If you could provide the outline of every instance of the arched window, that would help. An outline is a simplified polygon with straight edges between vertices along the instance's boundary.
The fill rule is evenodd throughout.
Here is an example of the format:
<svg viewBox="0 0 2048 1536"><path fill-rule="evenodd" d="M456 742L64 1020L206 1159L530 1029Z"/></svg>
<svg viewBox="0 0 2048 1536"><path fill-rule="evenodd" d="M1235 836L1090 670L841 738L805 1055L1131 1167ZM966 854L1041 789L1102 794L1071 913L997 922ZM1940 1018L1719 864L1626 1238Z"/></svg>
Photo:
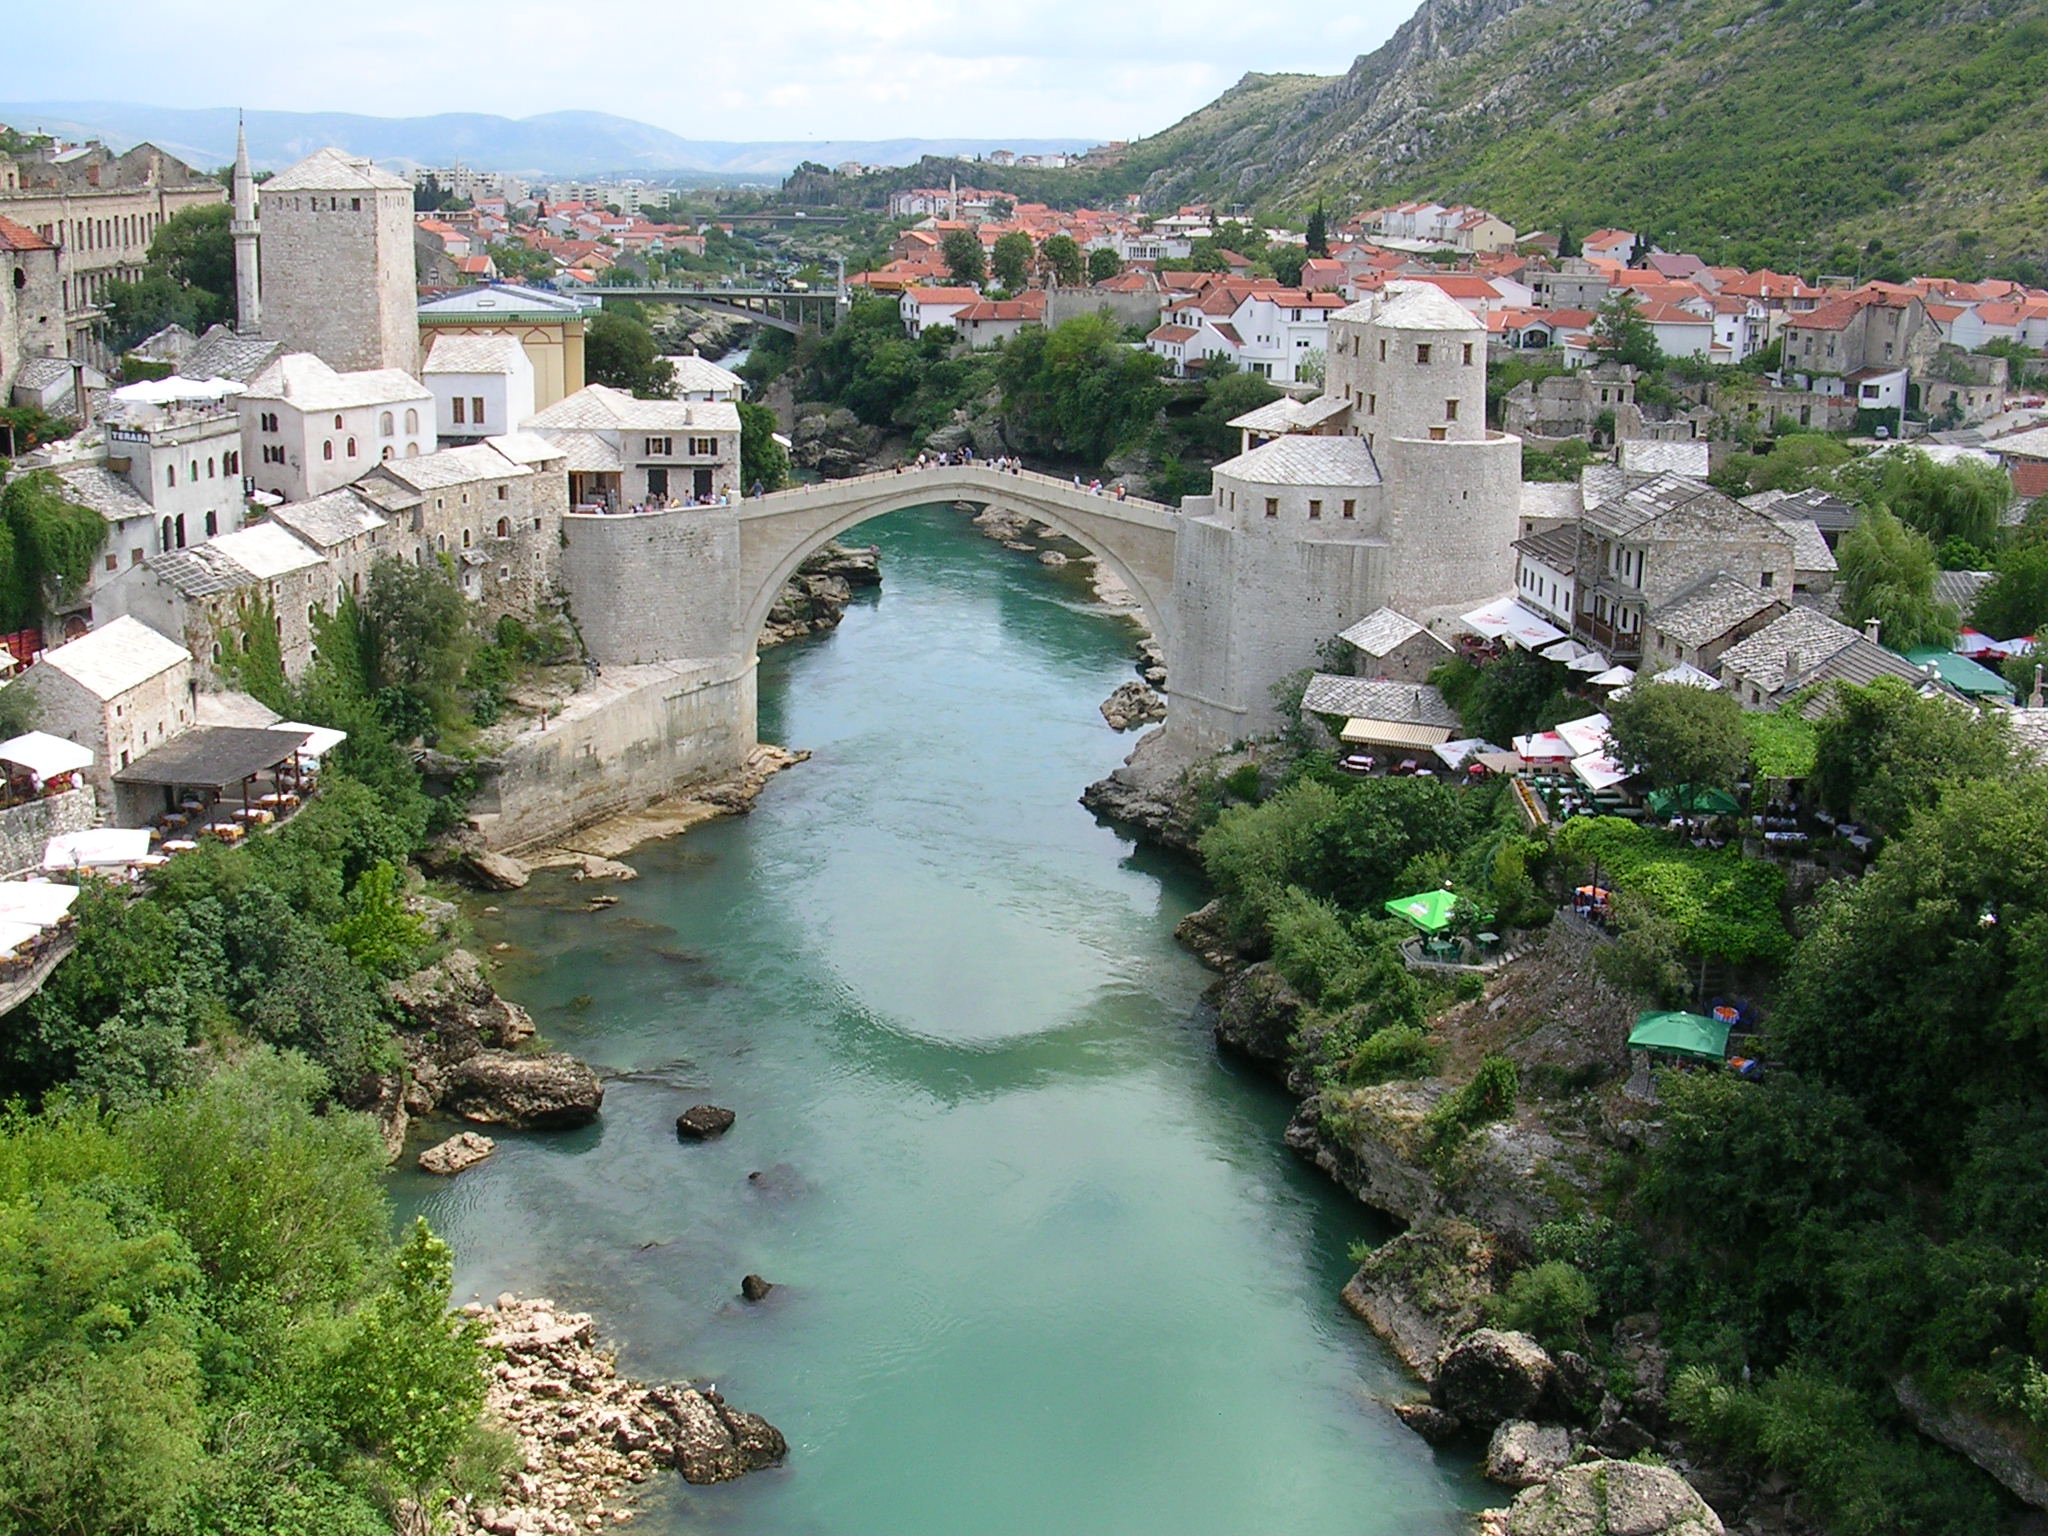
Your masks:
<svg viewBox="0 0 2048 1536"><path fill-rule="evenodd" d="M334 457L334 445L331 439L323 442L323 459L331 461Z"/></svg>
<svg viewBox="0 0 2048 1536"><path fill-rule="evenodd" d="M404 457L409 459L418 456L419 452L419 446L417 442L409 441L405 446Z"/></svg>
<svg viewBox="0 0 2048 1536"><path fill-rule="evenodd" d="M379 429L381 435L386 436L392 435L394 431L394 417L392 412L386 410L380 414Z"/></svg>
<svg viewBox="0 0 2048 1536"><path fill-rule="evenodd" d="M213 661L217 662L221 660L223 653L223 649L220 641L215 639L211 647L211 656Z"/></svg>
<svg viewBox="0 0 2048 1536"><path fill-rule="evenodd" d="M436 537L436 550L445 552L447 545L446 534L438 534Z"/></svg>
<svg viewBox="0 0 2048 1536"><path fill-rule="evenodd" d="M471 547L472 541L471 530L465 528L462 532L462 544L465 549Z"/></svg>
<svg viewBox="0 0 2048 1536"><path fill-rule="evenodd" d="M171 517L167 516L162 519L160 534L160 542L162 550L167 551L173 549L173 521Z"/></svg>
<svg viewBox="0 0 2048 1536"><path fill-rule="evenodd" d="M350 589L352 595L360 597L362 588L362 579L360 573L355 573L351 578Z"/></svg>
<svg viewBox="0 0 2048 1536"><path fill-rule="evenodd" d="M205 516L205 525L206 535L209 539L218 535L218 517L216 512L208 511Z"/></svg>
<svg viewBox="0 0 2048 1536"><path fill-rule="evenodd" d="M510 530L508 518L501 517L496 522L496 536L500 538L509 537Z"/></svg>
<svg viewBox="0 0 2048 1536"><path fill-rule="evenodd" d="M344 420L342 414L335 414L333 425L336 430L341 430L344 424Z"/></svg>
<svg viewBox="0 0 2048 1536"><path fill-rule="evenodd" d="M346 457L353 458L357 456L357 448L356 439L352 436L346 440Z"/></svg>
<svg viewBox="0 0 2048 1536"><path fill-rule="evenodd" d="M404 429L407 434L412 434L418 431L419 419L417 409L407 408L404 419Z"/></svg>
<svg viewBox="0 0 2048 1536"><path fill-rule="evenodd" d="M174 488L177 483L176 468L175 464L166 465L167 481L167 485Z"/></svg>
<svg viewBox="0 0 2048 1536"><path fill-rule="evenodd" d="M387 444L382 447L380 454L380 460L389 460L393 455L393 450L392 445Z"/></svg>
<svg viewBox="0 0 2048 1536"><path fill-rule="evenodd" d="M214 458L209 457L206 462L206 474L209 479L216 477L216 462Z"/></svg>

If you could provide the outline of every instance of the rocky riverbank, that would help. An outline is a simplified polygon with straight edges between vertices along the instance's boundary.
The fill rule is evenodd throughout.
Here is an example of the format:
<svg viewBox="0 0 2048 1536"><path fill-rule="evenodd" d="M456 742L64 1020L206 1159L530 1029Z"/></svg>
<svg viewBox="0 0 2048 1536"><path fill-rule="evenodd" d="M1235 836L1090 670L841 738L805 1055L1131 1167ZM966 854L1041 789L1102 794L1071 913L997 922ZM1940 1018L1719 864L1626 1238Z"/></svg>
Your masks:
<svg viewBox="0 0 2048 1536"><path fill-rule="evenodd" d="M878 551L849 549L834 540L804 560L778 596L757 642L762 649L834 628L839 624L857 589L878 587L882 582Z"/></svg>
<svg viewBox="0 0 2048 1536"><path fill-rule="evenodd" d="M503 1295L494 1306L461 1308L486 1324L485 1341L494 1354L485 1412L515 1438L517 1453L496 1499L454 1502L447 1511L453 1536L567 1536L632 1520L637 1499L662 1472L673 1471L692 1484L715 1483L781 1464L788 1452L784 1436L760 1416L734 1408L713 1388L684 1383L648 1384L618 1375L614 1355L600 1344L590 1315L558 1310L552 1301Z"/></svg>

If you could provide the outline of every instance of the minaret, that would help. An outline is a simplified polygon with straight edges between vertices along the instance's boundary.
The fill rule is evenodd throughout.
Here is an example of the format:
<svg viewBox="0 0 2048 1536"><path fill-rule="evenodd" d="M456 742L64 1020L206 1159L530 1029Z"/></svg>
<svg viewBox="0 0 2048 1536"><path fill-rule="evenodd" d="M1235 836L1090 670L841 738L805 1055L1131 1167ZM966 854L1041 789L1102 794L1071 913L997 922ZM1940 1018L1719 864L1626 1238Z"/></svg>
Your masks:
<svg viewBox="0 0 2048 1536"><path fill-rule="evenodd" d="M233 242L236 298L236 331L245 336L261 335L260 315L258 249L259 228L254 184L248 157L245 128L238 115L237 149L233 172L231 234Z"/></svg>

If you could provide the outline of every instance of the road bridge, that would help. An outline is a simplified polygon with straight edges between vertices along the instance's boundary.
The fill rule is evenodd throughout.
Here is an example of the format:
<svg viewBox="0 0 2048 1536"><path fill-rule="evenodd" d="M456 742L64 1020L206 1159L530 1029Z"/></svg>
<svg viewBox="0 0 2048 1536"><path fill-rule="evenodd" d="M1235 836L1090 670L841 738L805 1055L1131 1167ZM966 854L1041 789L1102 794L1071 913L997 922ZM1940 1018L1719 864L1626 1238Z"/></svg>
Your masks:
<svg viewBox="0 0 2048 1536"><path fill-rule="evenodd" d="M749 289L696 287L673 283L605 285L594 291L604 298L632 299L655 303L676 303L798 335L807 326L828 331L850 301L842 290L830 289L808 292L763 288Z"/></svg>

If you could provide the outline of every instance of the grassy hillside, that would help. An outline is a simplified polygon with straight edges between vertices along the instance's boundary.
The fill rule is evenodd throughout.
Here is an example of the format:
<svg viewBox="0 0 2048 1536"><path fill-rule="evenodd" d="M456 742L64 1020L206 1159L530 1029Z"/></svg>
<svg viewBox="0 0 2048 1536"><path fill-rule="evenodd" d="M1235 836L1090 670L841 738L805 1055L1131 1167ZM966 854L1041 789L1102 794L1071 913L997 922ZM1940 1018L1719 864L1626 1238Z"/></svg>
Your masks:
<svg viewBox="0 0 2048 1536"><path fill-rule="evenodd" d="M1270 213L1299 212L1323 195L1337 208L1415 194L1486 203L1522 227L1615 224L1655 232L1717 259L1831 267L1873 241L1919 265L2048 266L2048 4L2035 0L1537 0L1428 0L1392 40L1333 82L1249 78L1205 111L1133 147L1128 166L1148 169L1148 204L1251 195Z"/></svg>

